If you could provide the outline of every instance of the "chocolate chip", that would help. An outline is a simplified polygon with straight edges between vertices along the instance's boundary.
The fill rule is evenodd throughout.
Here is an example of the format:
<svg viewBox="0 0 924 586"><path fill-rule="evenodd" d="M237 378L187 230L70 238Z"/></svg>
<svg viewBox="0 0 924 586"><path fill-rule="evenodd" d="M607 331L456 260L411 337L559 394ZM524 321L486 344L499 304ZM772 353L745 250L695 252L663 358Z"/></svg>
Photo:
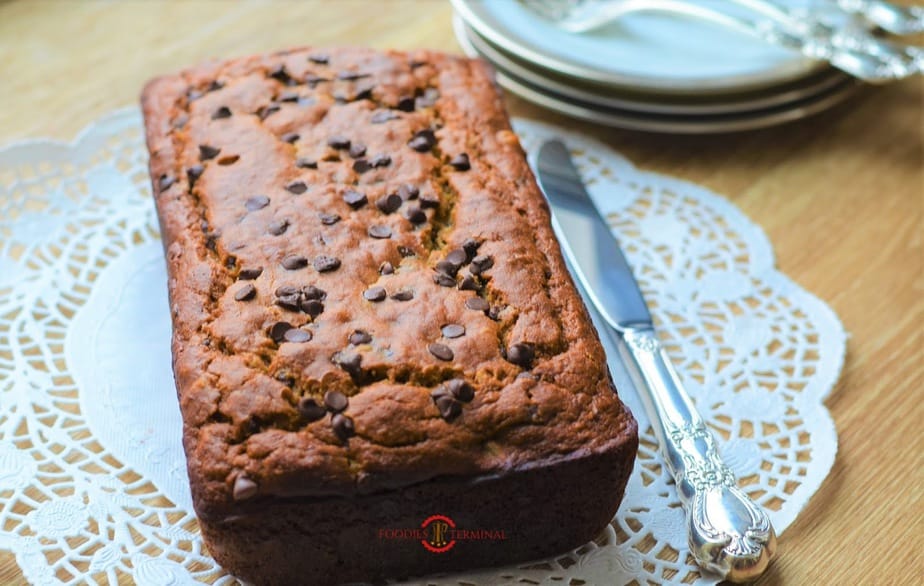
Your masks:
<svg viewBox="0 0 924 586"><path fill-rule="evenodd" d="M322 300L326 299L327 295L325 291L313 285L308 285L303 287L301 291L305 298L309 300Z"/></svg>
<svg viewBox="0 0 924 586"><path fill-rule="evenodd" d="M470 275L464 275L463 279L459 285L459 290L466 290L477 291L479 288L477 281Z"/></svg>
<svg viewBox="0 0 924 586"><path fill-rule="evenodd" d="M428 347L428 351L437 358L444 361L451 361L454 357L453 351L446 345L439 343L431 343Z"/></svg>
<svg viewBox="0 0 924 586"><path fill-rule="evenodd" d="M221 151L221 149L207 145L199 145L200 160L203 161L209 160L215 158Z"/></svg>
<svg viewBox="0 0 924 586"><path fill-rule="evenodd" d="M354 159L362 157L366 154L367 148L366 146L360 143L354 143L349 146L349 155Z"/></svg>
<svg viewBox="0 0 924 586"><path fill-rule="evenodd" d="M302 311L314 318L322 314L324 310L324 304L320 301L316 299L305 299L300 302L299 307Z"/></svg>
<svg viewBox="0 0 924 586"><path fill-rule="evenodd" d="M493 267L494 263L492 257L485 255L480 255L473 258L469 270L474 275L479 275Z"/></svg>
<svg viewBox="0 0 924 586"><path fill-rule="evenodd" d="M397 194L405 201L417 199L419 195L419 188L413 185L409 184L402 184L398 189Z"/></svg>
<svg viewBox="0 0 924 586"><path fill-rule="evenodd" d="M240 501L249 499L255 497L259 491L258 485L252 480L241 474L235 480L232 492L232 496L235 501Z"/></svg>
<svg viewBox="0 0 924 586"><path fill-rule="evenodd" d="M468 261L468 257L466 253L463 249L455 249L446 254L445 260L459 267L463 266Z"/></svg>
<svg viewBox="0 0 924 586"><path fill-rule="evenodd" d="M303 168L316 169L318 168L318 164L316 160L304 157L297 159L296 164L296 168Z"/></svg>
<svg viewBox="0 0 924 586"><path fill-rule="evenodd" d="M201 176L204 171L204 167L197 164L187 169L187 177L191 188Z"/></svg>
<svg viewBox="0 0 924 586"><path fill-rule="evenodd" d="M408 301L414 298L414 292L411 290L403 289L391 295L391 299L398 301Z"/></svg>
<svg viewBox="0 0 924 586"><path fill-rule="evenodd" d="M300 400L298 404L298 410L302 417L309 422L320 420L326 415L327 411L325 407L312 398L305 397Z"/></svg>
<svg viewBox="0 0 924 586"><path fill-rule="evenodd" d="M474 397L474 388L463 379L457 378L447 381L445 386L452 396L459 401L469 403Z"/></svg>
<svg viewBox="0 0 924 586"><path fill-rule="evenodd" d="M359 88L355 95L351 98L355 101L364 100L371 100L373 97L374 84Z"/></svg>
<svg viewBox="0 0 924 586"><path fill-rule="evenodd" d="M240 155L229 155L219 158L217 161L218 165L225 166L231 165L235 163L240 159Z"/></svg>
<svg viewBox="0 0 924 586"><path fill-rule="evenodd" d="M426 222L427 218L426 213L421 209L417 206L409 207L405 212L405 218L409 221L414 224L421 224Z"/></svg>
<svg viewBox="0 0 924 586"><path fill-rule="evenodd" d="M291 286L280 286L275 290L274 294L278 297L297 295L299 295L300 291L297 287Z"/></svg>
<svg viewBox="0 0 924 586"><path fill-rule="evenodd" d="M280 235L286 232L286 231L289 226L289 221L285 219L280 220L276 220L270 223L267 228L269 233L273 235Z"/></svg>
<svg viewBox="0 0 924 586"><path fill-rule="evenodd" d="M287 91L280 94L277 100L284 103L293 103L299 101L299 93L292 91Z"/></svg>
<svg viewBox="0 0 924 586"><path fill-rule="evenodd" d="M269 77L273 78L283 83L287 84L293 81L283 65L279 65L268 73Z"/></svg>
<svg viewBox="0 0 924 586"><path fill-rule="evenodd" d="M368 235L373 238L380 239L387 239L392 236L392 232L391 228L385 225L373 225L368 227L367 231Z"/></svg>
<svg viewBox="0 0 924 586"><path fill-rule="evenodd" d="M480 297L473 297L468 299L465 303L466 307L472 310L481 311L487 311L490 307L487 301Z"/></svg>
<svg viewBox="0 0 924 586"><path fill-rule="evenodd" d="M337 413L332 417L331 422L332 428L335 434L341 441L345 442L355 434L354 424L351 418L340 413Z"/></svg>
<svg viewBox="0 0 924 586"><path fill-rule="evenodd" d="M318 214L322 224L325 225L331 225L335 224L340 221L341 217L336 214L331 214L322 212Z"/></svg>
<svg viewBox="0 0 924 586"><path fill-rule="evenodd" d="M350 139L340 135L336 135L329 138L327 142L327 145L337 150L347 149L350 147L351 143Z"/></svg>
<svg viewBox="0 0 924 586"><path fill-rule="evenodd" d="M292 133L288 133L281 135L280 139L284 142L291 144L299 140L300 136L298 133L290 132Z"/></svg>
<svg viewBox="0 0 924 586"><path fill-rule="evenodd" d="M259 210L268 206L270 202L270 198L265 195L258 195L247 199L245 203L245 208L249 211L255 211Z"/></svg>
<svg viewBox="0 0 924 586"><path fill-rule="evenodd" d="M162 175L158 182L158 187L160 192L164 191L168 189L175 183L175 179L172 177L166 175Z"/></svg>
<svg viewBox="0 0 924 586"><path fill-rule="evenodd" d="M257 110L256 114L262 122L272 114L279 111L281 109L279 105L275 104L273 104L263 107Z"/></svg>
<svg viewBox="0 0 924 586"><path fill-rule="evenodd" d="M278 322L270 327L269 334L271 338L277 343L281 342L284 338L286 332L293 328L293 326L287 322Z"/></svg>
<svg viewBox="0 0 924 586"><path fill-rule="evenodd" d="M414 111L415 107L415 98L411 96L405 96L400 98L397 104L397 109L402 111L409 112Z"/></svg>
<svg viewBox="0 0 924 586"><path fill-rule="evenodd" d="M213 80L207 88L207 92L213 92L222 89L225 85L225 83L219 80Z"/></svg>
<svg viewBox="0 0 924 586"><path fill-rule="evenodd" d="M384 287L378 286L374 286L364 291L363 294L364 299L373 302L378 302L383 301L386 297L387 293Z"/></svg>
<svg viewBox="0 0 924 586"><path fill-rule="evenodd" d="M460 267L458 264L452 262L446 259L444 259L436 263L435 267L438 272L445 274L454 278Z"/></svg>
<svg viewBox="0 0 924 586"><path fill-rule="evenodd" d="M438 272L433 276L433 281L439 285L445 287L455 287L456 283L455 277L442 272Z"/></svg>
<svg viewBox="0 0 924 586"><path fill-rule="evenodd" d="M294 194L298 195L302 194L306 192L308 188L306 184L302 181L296 181L291 183L286 186L286 190Z"/></svg>
<svg viewBox="0 0 924 586"><path fill-rule="evenodd" d="M231 111L227 106L222 106L213 113L211 117L213 120L220 119L229 118L233 115Z"/></svg>
<svg viewBox="0 0 924 586"><path fill-rule="evenodd" d="M371 118L371 124L380 124L391 120L401 118L388 110L379 110L374 113Z"/></svg>
<svg viewBox="0 0 924 586"><path fill-rule="evenodd" d="M256 294L256 290L253 284L247 283L235 292L234 297L235 301L246 301L254 298Z"/></svg>
<svg viewBox="0 0 924 586"><path fill-rule="evenodd" d="M465 334L465 330L464 326L457 324L447 324L442 327L441 331L444 337L451 338L457 338L462 336Z"/></svg>
<svg viewBox="0 0 924 586"><path fill-rule="evenodd" d="M355 345L367 344L372 341L371 335L367 332L363 330L356 330L350 335L349 340L350 344Z"/></svg>
<svg viewBox="0 0 924 586"><path fill-rule="evenodd" d="M467 260L470 261L474 258L481 243L473 238L467 238L463 243L462 247L465 252L467 256Z"/></svg>
<svg viewBox="0 0 924 586"><path fill-rule="evenodd" d="M374 168L388 167L391 164L392 160L390 156L386 154L379 154L375 156L370 160L370 162Z"/></svg>
<svg viewBox="0 0 924 586"><path fill-rule="evenodd" d="M262 267L258 267L254 268L246 268L241 270L238 275L238 280L253 280L257 278L262 275L263 269Z"/></svg>
<svg viewBox="0 0 924 586"><path fill-rule="evenodd" d="M293 328L288 330L287 330L283 336L284 342L295 343L302 343L310 341L312 339L312 335L309 331L297 328Z"/></svg>
<svg viewBox="0 0 924 586"><path fill-rule="evenodd" d="M418 152L428 152L436 143L436 137L432 130L426 129L415 133L411 140L407 144L413 149Z"/></svg>
<svg viewBox="0 0 924 586"><path fill-rule="evenodd" d="M309 55L308 60L314 63L324 65L329 63L329 56L326 54L321 53L317 54Z"/></svg>
<svg viewBox="0 0 924 586"><path fill-rule="evenodd" d="M274 303L278 306L290 311L300 311L300 299L297 293L289 295L278 296Z"/></svg>
<svg viewBox="0 0 924 586"><path fill-rule="evenodd" d="M416 257L416 252L411 248L403 245L397 247L398 251L401 256L406 258L409 257Z"/></svg>
<svg viewBox="0 0 924 586"><path fill-rule="evenodd" d="M335 363L352 376L356 376L360 374L361 359L361 355L357 354L347 353L340 352L334 356L333 361Z"/></svg>
<svg viewBox="0 0 924 586"><path fill-rule="evenodd" d="M347 81L353 81L370 76L370 74L353 71L342 71L337 74L337 79Z"/></svg>
<svg viewBox="0 0 924 586"><path fill-rule="evenodd" d="M427 194L420 196L420 204L421 208L438 208L440 203L439 195L435 194Z"/></svg>
<svg viewBox="0 0 924 586"><path fill-rule="evenodd" d="M354 209L360 208L368 202L367 197L364 193L355 190L349 189L343 194L343 199L348 205Z"/></svg>
<svg viewBox="0 0 924 586"><path fill-rule="evenodd" d="M444 420L451 421L460 415L462 410L460 403L445 390L437 389L431 395L436 406Z"/></svg>
<svg viewBox="0 0 924 586"><path fill-rule="evenodd" d="M308 259L306 257L299 255L288 255L282 259L281 264L286 270L297 270L306 267L308 263Z"/></svg>
<svg viewBox="0 0 924 586"><path fill-rule="evenodd" d="M457 170L461 171L470 170L470 163L468 155L464 153L457 155L450 160L449 164Z"/></svg>
<svg viewBox="0 0 924 586"><path fill-rule="evenodd" d="M324 403L329 410L335 413L338 413L346 409L348 405L348 398L343 393L336 391L327 391L324 396Z"/></svg>
<svg viewBox="0 0 924 586"><path fill-rule="evenodd" d="M529 369L531 366L535 356L535 352L531 344L523 343L519 343L511 346L507 349L506 355L506 359L510 362L519 366L525 369Z"/></svg>
<svg viewBox="0 0 924 586"><path fill-rule="evenodd" d="M341 266L341 262L338 258L325 255L322 255L315 258L313 262L314 268L319 272L328 272L336 270Z"/></svg>
<svg viewBox="0 0 924 586"><path fill-rule="evenodd" d="M376 202L376 207L384 213L389 214L399 209L403 202L401 196L395 193L394 193L381 197Z"/></svg>
<svg viewBox="0 0 924 586"><path fill-rule="evenodd" d="M395 271L394 266L390 262L386 261L380 265L379 270L380 275L392 275Z"/></svg>
<svg viewBox="0 0 924 586"><path fill-rule="evenodd" d="M352 169L358 174L362 174L372 169L373 167L371 163L367 160L363 158L354 161L352 165Z"/></svg>

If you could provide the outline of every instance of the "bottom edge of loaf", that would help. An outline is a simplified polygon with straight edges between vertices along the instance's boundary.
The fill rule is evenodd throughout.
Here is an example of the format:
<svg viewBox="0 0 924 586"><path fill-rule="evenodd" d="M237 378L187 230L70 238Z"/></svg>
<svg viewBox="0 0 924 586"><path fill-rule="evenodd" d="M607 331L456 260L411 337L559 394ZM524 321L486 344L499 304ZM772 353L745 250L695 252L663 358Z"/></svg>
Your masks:
<svg viewBox="0 0 924 586"><path fill-rule="evenodd" d="M293 499L267 502L260 512L222 520L199 519L202 533L212 557L234 575L256 585L380 583L387 578L404 578L474 569L539 559L577 548L595 538L616 513L633 466L636 447L634 434L623 443L604 452L521 471L472 484L444 477L390 492L317 501ZM432 523L443 523L443 541L434 540L436 529Z"/></svg>

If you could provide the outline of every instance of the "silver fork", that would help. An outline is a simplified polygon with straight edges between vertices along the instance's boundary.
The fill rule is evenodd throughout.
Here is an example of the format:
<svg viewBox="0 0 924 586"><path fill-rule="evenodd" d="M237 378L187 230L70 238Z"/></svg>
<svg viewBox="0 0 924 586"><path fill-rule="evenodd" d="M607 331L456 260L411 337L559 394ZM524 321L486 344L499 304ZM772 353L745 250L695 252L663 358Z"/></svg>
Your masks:
<svg viewBox="0 0 924 586"><path fill-rule="evenodd" d="M918 6L904 7L880 0L835 0L836 4L845 12L857 15L875 24L887 32L898 35L904 35L924 32L924 7Z"/></svg>
<svg viewBox="0 0 924 586"><path fill-rule="evenodd" d="M550 20L564 30L575 33L587 32L633 13L648 11L668 12L702 19L746 33L768 42L797 51L813 59L825 60L847 73L870 83L886 83L924 72L924 50L920 47L885 40L876 36L858 20L860 15L873 24L886 23L892 30L913 32L924 27L921 9L904 9L879 0L838 0L826 4L856 16L846 19L846 24L830 25L817 11L788 9L770 0L730 0L756 14L753 18L724 12L707 5L678 0L521 0L523 5Z"/></svg>

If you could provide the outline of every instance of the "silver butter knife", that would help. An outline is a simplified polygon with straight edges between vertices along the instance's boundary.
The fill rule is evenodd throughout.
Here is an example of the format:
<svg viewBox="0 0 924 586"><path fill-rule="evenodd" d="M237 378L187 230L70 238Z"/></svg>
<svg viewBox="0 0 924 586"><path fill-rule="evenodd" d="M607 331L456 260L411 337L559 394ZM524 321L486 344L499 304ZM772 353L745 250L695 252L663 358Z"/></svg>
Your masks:
<svg viewBox="0 0 924 586"><path fill-rule="evenodd" d="M621 341L617 346L650 415L662 456L673 476L686 514L688 538L691 551L700 566L734 582L751 581L764 571L776 548L776 536L767 514L737 487L735 476L719 455L714 438L686 392L655 332L651 315L624 255L608 224L600 215L588 194L565 146L560 140L544 142L538 152L536 165L539 182L551 206L553 227L571 268L590 300Z"/></svg>

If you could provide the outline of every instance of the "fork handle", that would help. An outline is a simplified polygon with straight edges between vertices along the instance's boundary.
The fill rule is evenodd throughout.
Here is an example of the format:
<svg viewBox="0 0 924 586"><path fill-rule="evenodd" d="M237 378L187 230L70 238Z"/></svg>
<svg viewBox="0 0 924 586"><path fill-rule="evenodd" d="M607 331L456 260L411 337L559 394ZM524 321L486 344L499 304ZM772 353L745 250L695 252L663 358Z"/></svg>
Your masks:
<svg viewBox="0 0 924 586"><path fill-rule="evenodd" d="M885 83L924 72L924 58L919 47L900 45L879 39L856 22L834 27L812 12L787 8L777 0L731 0L766 18L758 20L730 17L738 29L771 43L798 51L809 58L827 61L837 68L857 78L870 83ZM908 24L914 21L911 8L905 13L889 3L881 0L834 0L839 4L856 5L851 12L858 14L869 20L876 14L884 21L892 14L894 23L903 22ZM924 18L924 12L918 7L918 25ZM729 16L722 14L722 21L729 22ZM703 8L703 15L712 10Z"/></svg>
<svg viewBox="0 0 924 586"><path fill-rule="evenodd" d="M603 0L596 2L584 0L568 15L555 21L562 29L577 33L587 32L631 12L653 11L679 14L712 22L750 35L769 43L797 51L812 59L823 60L859 79L872 83L885 83L924 72L924 61L918 48L898 45L878 39L867 30L854 24L834 27L810 12L790 10L775 0L729 0L755 13L754 17L729 14L706 6L681 0Z"/></svg>
<svg viewBox="0 0 924 586"><path fill-rule="evenodd" d="M882 0L834 0L840 9L846 12L857 15L875 24L887 32L898 35L909 35L924 32L924 8L917 6L904 7Z"/></svg>

